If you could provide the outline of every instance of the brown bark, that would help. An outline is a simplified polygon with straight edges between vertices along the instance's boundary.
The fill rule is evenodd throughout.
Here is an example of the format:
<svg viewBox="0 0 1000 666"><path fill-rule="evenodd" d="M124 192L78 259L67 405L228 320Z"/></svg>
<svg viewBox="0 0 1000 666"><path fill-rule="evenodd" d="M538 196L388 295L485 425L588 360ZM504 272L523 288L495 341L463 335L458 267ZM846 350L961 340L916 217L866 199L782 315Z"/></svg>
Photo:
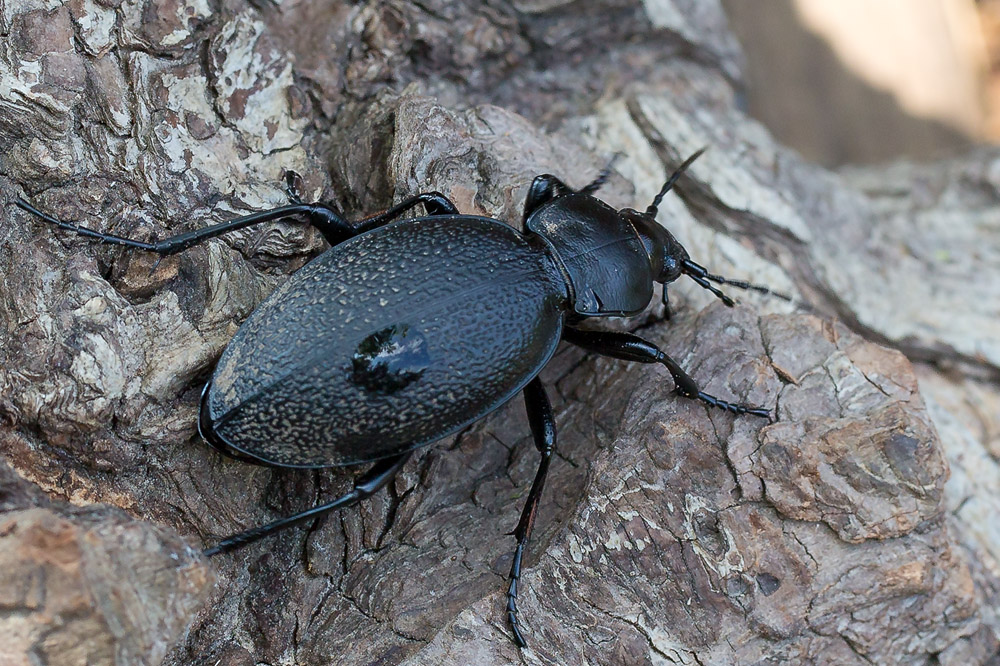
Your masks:
<svg viewBox="0 0 1000 666"><path fill-rule="evenodd" d="M547 171L582 185L617 151L617 172L601 195L614 206L645 206L680 158L710 145L659 215L697 260L726 275L767 283L811 303L816 315L751 295L729 310L689 283L671 289L676 312L668 324L655 309L626 326L661 344L713 394L779 408L777 423L718 413L676 397L665 371L561 350L546 372L561 436L527 563L521 606L530 649L519 655L506 635L502 595L517 517L537 461L519 400L468 431L419 453L390 488L368 503L208 563L178 545L172 527L194 548L340 493L351 485L352 471L276 471L224 460L196 438L197 393L227 340L262 297L324 247L317 233L291 222L244 230L162 261L53 231L8 206L0 226L0 450L9 466L0 521L0 567L7 577L0 634L26 636L15 658L69 663L85 652L93 662L190 664L795 663L985 663L997 657L1000 533L996 533L998 322L995 154L984 153L953 164L831 174L803 162L736 109L732 87L740 78L738 50L718 6L701 2L337 3L79 2L53 9L26 2L3 7L0 20L0 198L24 196L53 214L138 238L160 237L285 202L281 174L290 169L304 176L303 196L336 201L355 217L422 190L440 189L465 211L517 222L529 179ZM59 576L38 540L59 542ZM38 636L74 636L52 653ZM102 604L122 588L136 603Z"/></svg>

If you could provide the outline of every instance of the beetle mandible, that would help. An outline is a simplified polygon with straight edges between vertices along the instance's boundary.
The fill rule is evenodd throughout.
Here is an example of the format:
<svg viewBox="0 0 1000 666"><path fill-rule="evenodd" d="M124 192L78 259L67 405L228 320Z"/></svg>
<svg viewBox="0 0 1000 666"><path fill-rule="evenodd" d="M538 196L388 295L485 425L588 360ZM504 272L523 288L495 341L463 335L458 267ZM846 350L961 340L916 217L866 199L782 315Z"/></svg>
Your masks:
<svg viewBox="0 0 1000 666"><path fill-rule="evenodd" d="M303 203L290 187L291 204L150 243L110 235L51 217L19 198L13 203L49 223L98 241L170 255L226 232L295 215L304 216L332 245L273 292L245 321L226 348L202 393L198 433L225 455L264 465L309 468L375 463L344 496L302 512L229 537L203 552L209 556L231 551L284 528L367 498L394 478L415 449L459 431L493 411L522 390L535 445L542 457L514 534L516 541L507 594L506 617L516 645L526 646L518 621L517 598L522 562L556 443L556 426L549 400L538 376L561 340L610 357L666 366L680 395L735 413L770 418L769 410L726 401L701 391L696 381L658 347L631 333L586 331L576 327L584 318L637 315L651 303L654 282L663 283L663 304L668 306L666 285L685 274L731 307L735 302L711 283L773 293L766 287L716 275L694 262L673 235L655 221L659 203L704 148L681 163L645 211L616 210L593 196L608 177L610 166L587 186L575 191L553 175L538 175L529 187L523 214L524 232L493 218L460 214L454 204L438 191L418 194L381 213L350 222L331 204ZM427 212L423 217L398 219L421 203ZM454 349L460 339L465 357Z"/></svg>

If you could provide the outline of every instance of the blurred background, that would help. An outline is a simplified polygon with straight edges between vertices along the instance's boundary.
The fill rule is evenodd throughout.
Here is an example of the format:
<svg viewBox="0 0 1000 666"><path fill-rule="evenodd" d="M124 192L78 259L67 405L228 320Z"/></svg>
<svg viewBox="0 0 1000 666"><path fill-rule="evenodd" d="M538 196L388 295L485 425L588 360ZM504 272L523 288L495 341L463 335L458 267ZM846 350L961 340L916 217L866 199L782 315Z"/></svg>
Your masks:
<svg viewBox="0 0 1000 666"><path fill-rule="evenodd" d="M748 86L744 99L747 111L767 126L780 141L800 151L806 158L826 166L880 162L902 157L928 161L961 153L977 142L1000 142L1000 0L723 0L733 27L745 50Z"/></svg>

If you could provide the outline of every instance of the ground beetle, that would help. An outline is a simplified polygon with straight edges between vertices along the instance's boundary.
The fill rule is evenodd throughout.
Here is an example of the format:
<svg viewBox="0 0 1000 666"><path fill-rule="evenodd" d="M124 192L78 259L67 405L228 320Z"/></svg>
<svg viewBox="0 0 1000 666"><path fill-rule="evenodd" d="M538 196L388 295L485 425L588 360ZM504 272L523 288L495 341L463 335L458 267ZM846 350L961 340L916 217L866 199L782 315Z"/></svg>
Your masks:
<svg viewBox="0 0 1000 666"><path fill-rule="evenodd" d="M295 215L304 216L333 246L293 275L251 314L226 348L202 394L198 428L202 437L224 454L255 464L307 468L375 463L344 497L226 539L204 552L209 556L233 550L288 526L362 500L387 484L417 448L457 432L496 409L522 389L532 434L542 458L514 534L517 543L510 572L506 612L515 643L524 647L516 606L521 565L556 442L556 429L551 406L538 376L562 339L596 353L631 361L662 364L672 375L678 394L736 413L769 418L768 410L725 401L703 392L676 362L652 344L631 333L586 331L576 327L584 318L637 315L652 301L654 281L667 285L684 274L731 306L735 303L711 282L768 292L768 288L714 275L690 259L681 244L654 219L661 200L701 150L675 170L646 211L616 210L592 195L608 177L610 166L593 182L576 192L551 174L536 177L529 188L523 215L524 234L496 219L460 214L453 203L439 192L421 193L381 213L351 223L331 205L302 203L290 186L291 204L151 243L109 235L50 217L19 198L18 206L52 224L95 240L170 255L232 230ZM427 216L399 220L400 216L422 203Z"/></svg>

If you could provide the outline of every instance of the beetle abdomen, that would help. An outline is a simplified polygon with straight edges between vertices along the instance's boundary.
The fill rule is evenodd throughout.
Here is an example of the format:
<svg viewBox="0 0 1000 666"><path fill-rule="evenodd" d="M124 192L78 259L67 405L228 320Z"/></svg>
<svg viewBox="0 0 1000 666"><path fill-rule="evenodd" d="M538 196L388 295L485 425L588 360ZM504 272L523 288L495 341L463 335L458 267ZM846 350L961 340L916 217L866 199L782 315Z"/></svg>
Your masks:
<svg viewBox="0 0 1000 666"><path fill-rule="evenodd" d="M208 415L215 433L234 448L271 463L298 466L346 465L377 459L434 441L471 423L503 403L537 374L559 343L567 287L547 252L501 222L469 216L437 216L404 221L365 233L335 247L305 266L264 302L242 326L219 361L207 399Z"/></svg>

